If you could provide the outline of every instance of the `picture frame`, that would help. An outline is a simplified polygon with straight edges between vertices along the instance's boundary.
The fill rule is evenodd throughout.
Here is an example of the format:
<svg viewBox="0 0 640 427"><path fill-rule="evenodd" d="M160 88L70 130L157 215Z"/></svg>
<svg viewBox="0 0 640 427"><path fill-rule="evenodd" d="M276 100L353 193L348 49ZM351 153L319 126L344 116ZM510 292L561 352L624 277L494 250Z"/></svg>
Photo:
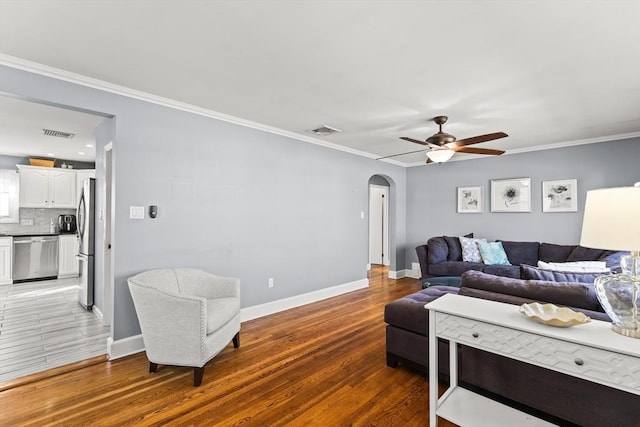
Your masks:
<svg viewBox="0 0 640 427"><path fill-rule="evenodd" d="M469 187L457 187L457 213L482 213L482 186L471 186Z"/></svg>
<svg viewBox="0 0 640 427"><path fill-rule="evenodd" d="M491 180L491 212L531 212L531 182L530 178L513 178L511 179Z"/></svg>
<svg viewBox="0 0 640 427"><path fill-rule="evenodd" d="M564 179L565 180L542 181L542 211L547 213L564 212L578 212L577 179Z"/></svg>

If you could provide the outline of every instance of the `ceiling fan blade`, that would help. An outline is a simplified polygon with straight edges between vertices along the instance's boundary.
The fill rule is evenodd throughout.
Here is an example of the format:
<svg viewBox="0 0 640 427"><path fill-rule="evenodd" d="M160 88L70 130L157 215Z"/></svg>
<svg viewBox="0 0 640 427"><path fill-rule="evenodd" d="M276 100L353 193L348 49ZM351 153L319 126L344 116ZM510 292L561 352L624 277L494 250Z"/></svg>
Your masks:
<svg viewBox="0 0 640 427"><path fill-rule="evenodd" d="M463 147L464 146L475 144L507 137L508 135L502 131L494 133L472 137L455 141L450 143L444 144L449 148Z"/></svg>
<svg viewBox="0 0 640 427"><path fill-rule="evenodd" d="M411 142L423 145L427 145L429 144L425 141L423 141L407 137L400 137L400 139Z"/></svg>
<svg viewBox="0 0 640 427"><path fill-rule="evenodd" d="M379 160L389 158L410 154L426 151L428 149L422 149L420 150L419 150L408 152L397 154L376 158L376 160Z"/></svg>
<svg viewBox="0 0 640 427"><path fill-rule="evenodd" d="M425 141L422 141L407 137L400 137L400 139L419 144L428 146L432 148L437 148L435 149L441 148L441 146L436 144Z"/></svg>
<svg viewBox="0 0 640 427"><path fill-rule="evenodd" d="M480 148L466 147L457 147L451 149L456 152L476 154L495 155L500 155L504 153L506 151L501 150L489 149Z"/></svg>

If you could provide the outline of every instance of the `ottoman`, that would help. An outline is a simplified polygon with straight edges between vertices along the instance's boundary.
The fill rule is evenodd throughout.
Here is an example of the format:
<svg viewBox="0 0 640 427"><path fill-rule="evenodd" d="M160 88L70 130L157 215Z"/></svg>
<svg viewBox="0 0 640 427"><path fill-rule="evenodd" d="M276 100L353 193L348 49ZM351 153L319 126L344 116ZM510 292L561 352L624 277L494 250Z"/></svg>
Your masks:
<svg viewBox="0 0 640 427"><path fill-rule="evenodd" d="M384 319L387 324L386 331L386 358L388 366L395 367L400 363L426 374L429 366L429 341L428 337L429 325L428 311L423 307L428 303L447 293L458 293L459 288L454 286L433 285L422 290L398 299L385 305ZM440 341L439 346L439 369L444 378L448 377L449 369L449 346L447 341Z"/></svg>

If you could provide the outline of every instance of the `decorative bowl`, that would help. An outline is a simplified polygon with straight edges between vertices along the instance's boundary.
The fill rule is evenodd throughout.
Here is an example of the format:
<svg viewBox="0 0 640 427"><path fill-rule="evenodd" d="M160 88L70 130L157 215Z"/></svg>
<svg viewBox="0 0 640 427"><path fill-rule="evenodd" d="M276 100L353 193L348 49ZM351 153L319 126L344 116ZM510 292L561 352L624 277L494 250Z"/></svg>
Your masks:
<svg viewBox="0 0 640 427"><path fill-rule="evenodd" d="M559 307L552 304L542 304L535 302L521 305L519 311L529 318L543 324L559 327L567 327L587 323L591 321L591 319L583 313L572 310L566 307Z"/></svg>
<svg viewBox="0 0 640 427"><path fill-rule="evenodd" d="M33 166L50 167L54 167L55 161L55 160L44 159L30 158L29 159L30 165Z"/></svg>

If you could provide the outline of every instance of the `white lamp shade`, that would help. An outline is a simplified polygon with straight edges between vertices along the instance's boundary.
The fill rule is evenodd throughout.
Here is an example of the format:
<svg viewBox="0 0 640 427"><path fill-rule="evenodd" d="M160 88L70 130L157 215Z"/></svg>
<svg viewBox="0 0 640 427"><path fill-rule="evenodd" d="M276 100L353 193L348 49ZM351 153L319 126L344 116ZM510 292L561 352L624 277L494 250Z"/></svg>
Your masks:
<svg viewBox="0 0 640 427"><path fill-rule="evenodd" d="M585 247L621 251L640 251L640 187L621 187L592 190L587 192L580 245Z"/></svg>
<svg viewBox="0 0 640 427"><path fill-rule="evenodd" d="M453 150L445 149L435 149L427 152L427 157L434 162L438 163L442 163L447 161L453 156L454 152Z"/></svg>

